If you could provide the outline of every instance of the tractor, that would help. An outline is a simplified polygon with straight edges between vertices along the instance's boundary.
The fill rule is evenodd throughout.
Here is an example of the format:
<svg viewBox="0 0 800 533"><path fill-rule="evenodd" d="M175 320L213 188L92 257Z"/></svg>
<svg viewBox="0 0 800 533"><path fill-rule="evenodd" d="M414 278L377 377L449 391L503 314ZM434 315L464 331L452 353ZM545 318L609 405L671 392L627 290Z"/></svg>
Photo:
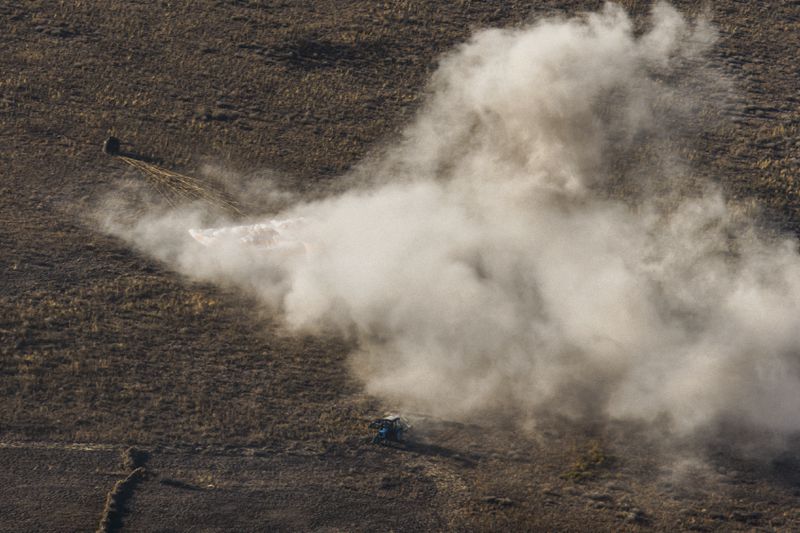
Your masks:
<svg viewBox="0 0 800 533"><path fill-rule="evenodd" d="M398 415L391 415L372 421L369 425L369 429L376 429L377 433L372 440L373 444L384 444L390 442L402 442L403 435L410 427L407 421Z"/></svg>

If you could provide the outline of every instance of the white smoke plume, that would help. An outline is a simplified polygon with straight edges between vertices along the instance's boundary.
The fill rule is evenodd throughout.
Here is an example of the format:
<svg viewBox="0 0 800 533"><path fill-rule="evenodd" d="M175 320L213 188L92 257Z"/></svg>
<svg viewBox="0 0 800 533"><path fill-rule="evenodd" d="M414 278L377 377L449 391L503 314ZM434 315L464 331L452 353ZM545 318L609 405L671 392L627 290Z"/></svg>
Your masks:
<svg viewBox="0 0 800 533"><path fill-rule="evenodd" d="M210 222L190 208L142 217L131 228L106 217L106 228L185 274L237 286L258 295L292 330L340 332L359 341L351 366L369 392L393 405L453 418L511 413L533 419L541 412L629 420L667 420L679 435L725 420L789 435L800 428L800 263L795 240L766 240L739 219L715 189L664 204L664 195L647 191L676 189L685 170L667 150L675 133L664 128L692 110L693 80L709 79L700 59L714 41L713 28L701 20L691 22L663 2L654 7L648 29L639 35L621 7L609 4L601 12L568 19L550 19L521 28L482 31L443 59L430 84L428 101L397 144L359 171L372 174L371 184L319 201L297 203L271 218L304 217L297 238L309 244L309 253L275 254L233 244L210 250L193 242L185 230ZM624 198L612 192L623 180L637 193Z"/></svg>

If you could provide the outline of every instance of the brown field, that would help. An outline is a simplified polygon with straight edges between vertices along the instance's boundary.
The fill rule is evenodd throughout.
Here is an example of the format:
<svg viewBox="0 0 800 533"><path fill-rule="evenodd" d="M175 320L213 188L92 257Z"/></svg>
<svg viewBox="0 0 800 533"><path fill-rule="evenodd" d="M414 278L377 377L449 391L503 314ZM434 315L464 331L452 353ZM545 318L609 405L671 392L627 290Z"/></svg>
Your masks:
<svg viewBox="0 0 800 533"><path fill-rule="evenodd" d="M547 422L539 438L522 436L514 427L487 428L435 421L407 448L373 447L366 423L389 407L366 395L346 368L350 344L337 338L289 336L252 301L235 290L191 282L98 229L89 214L105 194L136 173L100 151L101 141L112 133L166 167L192 174L207 162L257 181L264 177L303 195L320 195L337 187L337 176L396 136L418 107L438 56L479 28L519 24L540 16L597 8L601 2L508 1L286 2L187 0L164 2L6 0L0 4L0 455L0 531L94 531L104 518L107 531L155 531L716 530L800 530L800 458L790 453L770 462L745 459L721 445L708 451L708 464L688 483L679 478L680 465L655 459L658 441L627 428ZM721 109L712 129L685 156L718 180L731 199L760 207L766 225L798 234L800 197L800 3L719 1L710 7L721 38L709 59L734 81L738 98ZM650 1L626 1L643 18ZM699 11L699 2L676 2L689 13ZM146 451L134 461L123 461L130 448ZM140 465L144 470L118 486Z"/></svg>

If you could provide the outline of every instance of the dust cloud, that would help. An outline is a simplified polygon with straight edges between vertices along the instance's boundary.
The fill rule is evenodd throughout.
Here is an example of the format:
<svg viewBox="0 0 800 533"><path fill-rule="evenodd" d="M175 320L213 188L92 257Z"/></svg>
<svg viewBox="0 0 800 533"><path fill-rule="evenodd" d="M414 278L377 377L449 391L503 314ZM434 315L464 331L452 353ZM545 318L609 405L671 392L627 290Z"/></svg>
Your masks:
<svg viewBox="0 0 800 533"><path fill-rule="evenodd" d="M800 429L800 261L795 240L766 239L734 210L711 184L697 186L694 194L675 196L690 172L674 148L680 129L714 76L702 58L715 41L714 28L701 18L689 20L665 3L654 6L648 26L637 32L623 9L610 3L597 13L540 21L521 28L484 30L442 58L430 83L427 102L395 145L356 172L372 176L369 183L323 200L299 202L266 217L305 219L296 234L309 251L285 254L231 243L205 249L188 237L187 228L228 224L191 206L142 216L133 225L120 223L116 214L104 215L104 228L191 277L232 285L256 295L294 331L335 332L358 340L351 367L369 392L394 406L454 419L511 414L533 420L541 413L665 423L680 436L724 421L785 435Z"/></svg>

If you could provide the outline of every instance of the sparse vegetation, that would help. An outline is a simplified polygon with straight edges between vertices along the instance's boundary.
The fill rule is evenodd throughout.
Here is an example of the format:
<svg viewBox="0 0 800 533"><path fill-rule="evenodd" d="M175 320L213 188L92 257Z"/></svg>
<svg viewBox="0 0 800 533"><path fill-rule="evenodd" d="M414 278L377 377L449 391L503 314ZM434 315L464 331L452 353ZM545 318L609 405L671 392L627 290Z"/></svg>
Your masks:
<svg viewBox="0 0 800 533"><path fill-rule="evenodd" d="M420 433L435 444L409 451L370 448L364 421L388 408L365 395L347 371L348 344L330 337L289 337L255 303L230 290L190 283L99 231L92 214L122 179L142 184L137 172L100 153L100 142L112 133L175 172L200 175L204 161L314 198L342 186L336 178L398 134L424 100L425 84L440 55L481 27L521 25L534 17L596 9L597 1L522 1L280 2L236 1L110 2L11 0L0 3L0 251L0 499L3 503L2 531L92 530L102 509L101 531L114 530L123 518L127 530L256 529L311 530L625 530L648 524L655 530L800 529L796 473L783 463L773 471L753 463L737 464L725 453L686 486L661 478L653 464L654 449L631 442L621 431L570 448L561 434L583 435L579 429L541 422L542 442L503 426L492 432L460 425L432 425ZM718 182L732 200L756 212L775 228L797 234L800 229L798 178L800 15L796 2L720 2L710 6L721 37L709 60L729 81L712 113L682 126L687 132L713 130L686 149L686 160ZM152 455L146 467L137 452L128 453L123 475L108 448L146 447ZM642 25L651 1L624 0ZM246 209L260 208L262 198L256 192L244 198ZM697 12L703 3L680 0L678 7ZM126 499L137 511L125 516Z"/></svg>
<svg viewBox="0 0 800 533"><path fill-rule="evenodd" d="M580 451L576 450L573 452L576 457L567 471L562 474L562 478L574 481L583 481L595 478L607 471L614 461L613 457L607 455L598 441L593 441L588 444L588 447Z"/></svg>

